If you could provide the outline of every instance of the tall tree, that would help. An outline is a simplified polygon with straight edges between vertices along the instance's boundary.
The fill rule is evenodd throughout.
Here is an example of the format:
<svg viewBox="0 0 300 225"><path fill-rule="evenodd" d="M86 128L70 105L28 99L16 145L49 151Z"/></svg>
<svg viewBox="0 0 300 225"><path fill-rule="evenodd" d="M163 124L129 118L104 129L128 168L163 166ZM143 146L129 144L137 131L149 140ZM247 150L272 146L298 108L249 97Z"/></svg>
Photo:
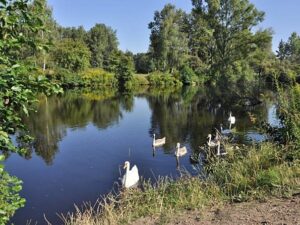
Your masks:
<svg viewBox="0 0 300 225"><path fill-rule="evenodd" d="M276 50L277 56L281 61L287 58L288 54L287 50L288 50L287 46L288 47L286 43L281 39L280 43L279 44L277 52Z"/></svg>
<svg viewBox="0 0 300 225"><path fill-rule="evenodd" d="M287 44L287 53L289 57L289 58L292 62L296 62L300 64L300 36L295 32L293 32L289 38Z"/></svg>
<svg viewBox="0 0 300 225"><path fill-rule="evenodd" d="M154 21L149 23L149 29L151 30L150 41L150 51L152 56L155 60L157 69L164 71L170 70L172 73L172 70L180 67L183 63L188 52L188 40L187 35L184 31L184 24L186 18L186 14L182 10L176 9L174 5L168 4L160 11L156 11L154 15Z"/></svg>
<svg viewBox="0 0 300 225"><path fill-rule="evenodd" d="M131 89L133 77L134 69L134 61L132 55L132 53L126 52L128 53L124 53L121 51L115 51L110 55L109 60L109 66L107 69L112 72L114 72L118 81L119 86L120 90L129 89Z"/></svg>
<svg viewBox="0 0 300 225"><path fill-rule="evenodd" d="M234 67L234 63L245 58L252 52L255 51L260 40L251 32L252 28L259 24L264 19L264 13L256 9L254 5L247 0L192 0L193 6L193 23L199 26L193 27L192 28L196 41L203 43L208 40L206 49L209 49L203 59L210 64L210 69L212 75L217 74L224 76ZM202 51L198 51L199 57L202 57ZM198 27L202 28L203 32L199 32ZM198 45L192 41L191 45Z"/></svg>
<svg viewBox="0 0 300 225"><path fill-rule="evenodd" d="M87 38L86 40L87 44L90 49L91 53L92 53L91 62L90 62L93 67L99 67L103 68L108 65L107 64L108 59L111 53L117 50L118 46L118 41L116 35L116 31L115 31L103 24L97 24L89 30L87 34Z"/></svg>

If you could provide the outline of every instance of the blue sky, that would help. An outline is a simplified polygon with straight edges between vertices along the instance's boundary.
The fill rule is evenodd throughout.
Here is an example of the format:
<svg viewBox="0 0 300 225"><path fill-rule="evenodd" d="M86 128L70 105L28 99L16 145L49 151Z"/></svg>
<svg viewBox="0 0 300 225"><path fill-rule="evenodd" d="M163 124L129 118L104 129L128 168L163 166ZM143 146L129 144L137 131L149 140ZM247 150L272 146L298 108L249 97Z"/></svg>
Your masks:
<svg viewBox="0 0 300 225"><path fill-rule="evenodd" d="M153 20L154 10L161 10L165 4L170 3L189 12L192 6L190 0L101 0L48 0L48 4L53 8L54 19L62 26L77 26L82 25L87 29L91 28L96 23L103 23L117 30L117 35L119 42L119 47L123 50L129 50L135 53L140 52L146 52L149 44L149 36L150 32L148 28L148 23ZM258 27L265 28L272 27L274 32L273 50L276 50L280 39L286 40L293 31L300 33L300 0L287 0L283 1L277 0L250 0L257 8L266 12L265 21Z"/></svg>

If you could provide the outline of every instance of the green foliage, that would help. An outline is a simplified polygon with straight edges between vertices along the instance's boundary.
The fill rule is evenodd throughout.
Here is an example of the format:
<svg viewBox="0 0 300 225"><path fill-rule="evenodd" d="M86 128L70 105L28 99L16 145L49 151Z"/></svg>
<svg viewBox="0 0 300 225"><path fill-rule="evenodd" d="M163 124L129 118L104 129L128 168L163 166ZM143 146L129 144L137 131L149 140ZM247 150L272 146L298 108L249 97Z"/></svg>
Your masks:
<svg viewBox="0 0 300 225"><path fill-rule="evenodd" d="M151 29L150 42L150 52L154 60L156 65L156 69L166 72L169 71L173 72L173 69L179 69L183 65L185 58L188 52L188 42L187 33L183 32L185 19L186 19L186 14L181 10L176 9L173 5L167 3L161 12L157 11L155 13L153 22L149 23L149 29Z"/></svg>
<svg viewBox="0 0 300 225"><path fill-rule="evenodd" d="M147 76L148 80L149 80L150 86L161 87L168 87L177 86L181 86L182 84L179 79L176 78L172 75L167 73L157 72L153 72Z"/></svg>
<svg viewBox="0 0 300 225"><path fill-rule="evenodd" d="M138 85L149 85L149 82L146 75L142 74L135 74L133 77L133 82L135 86Z"/></svg>
<svg viewBox="0 0 300 225"><path fill-rule="evenodd" d="M22 189L22 181L21 181L15 177L10 176L4 169L2 162L4 159L4 155L0 155L0 224L5 224L9 221L10 217L14 215L14 213L18 208L23 207L25 203L25 199L21 198L19 194L19 193Z"/></svg>
<svg viewBox="0 0 300 225"><path fill-rule="evenodd" d="M119 87L122 89L131 89L131 88L133 84L134 64L133 58L131 54L127 54L120 51L118 51L113 53L110 57L109 62L109 69L110 71L115 73L116 79L117 77Z"/></svg>
<svg viewBox="0 0 300 225"><path fill-rule="evenodd" d="M88 48L85 44L84 42L80 41L79 40L75 41L71 39L64 39L57 43L52 53L52 56L55 63L62 68L71 70L72 72L76 72L81 71L85 69L89 66L89 62L91 57L91 54Z"/></svg>
<svg viewBox="0 0 300 225"><path fill-rule="evenodd" d="M288 91L284 91L277 83L277 88L279 95L279 111L281 119L284 125L284 128L282 133L281 134L286 143L294 144L296 148L295 154L299 156L300 156L300 100L299 102L300 96L300 85L297 85L292 88Z"/></svg>
<svg viewBox="0 0 300 225"><path fill-rule="evenodd" d="M51 79L55 81L55 80L59 81L62 85L69 88L80 87L86 87L107 86L116 86L117 84L117 79L116 79L114 74L99 68L88 68L83 71L79 72L72 72L66 69L59 68L55 70L54 75L51 75Z"/></svg>
<svg viewBox="0 0 300 225"><path fill-rule="evenodd" d="M292 33L287 42L281 41L279 45L277 53L277 57L280 61L280 63L278 63L282 69L277 74L273 74L273 76L280 75L276 77L278 78L280 82L284 83L293 84L296 79L296 75L300 75L300 38L298 34L294 32L295 33Z"/></svg>
<svg viewBox="0 0 300 225"><path fill-rule="evenodd" d="M87 69L80 74L81 78L82 78L85 85L86 86L98 86L96 85L105 86L116 86L117 84L117 80L114 75L114 74L108 72L102 69L90 68L91 69Z"/></svg>
<svg viewBox="0 0 300 225"><path fill-rule="evenodd" d="M190 45L192 48L192 52L196 53L200 59L210 66L209 71L213 77L220 76L224 76L225 80L227 74L235 70L234 66L237 61L247 58L249 54L255 51L260 43L264 42L264 37L252 33L250 29L263 20L264 14L263 12L257 10L254 5L247 0L237 1L234 0L222 1L207 0L203 1L194 0L193 3L192 22L191 26L192 38L190 41Z"/></svg>
<svg viewBox="0 0 300 225"><path fill-rule="evenodd" d="M59 34L60 32L60 37L63 39L71 39L75 41L79 40L80 41L84 42L86 38L87 34L87 33L83 27L84 26L79 26L78 28L74 27L65 27L67 28L62 27L58 28Z"/></svg>
<svg viewBox="0 0 300 225"><path fill-rule="evenodd" d="M273 144L267 143L260 146L242 149L238 152L237 150L231 150L228 154L226 160L213 159L208 169L210 172L210 180L218 185L229 198L234 201L242 201L263 196L273 195L282 196L290 194L298 188L300 184L299 181L300 176L299 163L298 159L288 164L285 160L285 155L289 153Z"/></svg>
<svg viewBox="0 0 300 225"><path fill-rule="evenodd" d="M185 65L185 66L182 67L180 71L180 79L183 84L190 85L198 83L198 79L194 71L189 67Z"/></svg>
<svg viewBox="0 0 300 225"><path fill-rule="evenodd" d="M134 54L135 69L137 73L149 73L153 71L154 71L155 67L153 60L151 59L151 55L148 53L139 53L135 55Z"/></svg>
<svg viewBox="0 0 300 225"><path fill-rule="evenodd" d="M29 48L33 46L37 49L43 49L43 46L39 46L39 42L35 43L33 36L24 36L23 30L36 34L40 31L44 29L43 22L36 11L32 12L29 8L28 1L24 0L7 1L3 0L0 4L0 62L1 66L0 71L0 149L3 151L13 151L24 154L27 149L19 148L13 144L10 134L14 134L18 131L18 139L22 142L28 143L32 139L28 135L21 119L22 114L27 115L32 104L36 101L35 92L41 91L47 94L55 92L57 93L61 91L59 87L55 84L50 84L48 80L43 76L32 76L28 75L35 69L25 65L18 61L15 53L18 49L25 48ZM4 170L1 164L0 173L0 223L3 224L8 221L10 217L14 214L15 210L24 205L24 199L20 198L18 193L21 189L21 183L16 177L10 177Z"/></svg>
<svg viewBox="0 0 300 225"><path fill-rule="evenodd" d="M106 68L110 55L115 51L117 51L118 41L116 35L116 31L115 31L103 24L97 24L89 30L87 34L86 41L87 44L91 52L91 55L90 64L94 67Z"/></svg>

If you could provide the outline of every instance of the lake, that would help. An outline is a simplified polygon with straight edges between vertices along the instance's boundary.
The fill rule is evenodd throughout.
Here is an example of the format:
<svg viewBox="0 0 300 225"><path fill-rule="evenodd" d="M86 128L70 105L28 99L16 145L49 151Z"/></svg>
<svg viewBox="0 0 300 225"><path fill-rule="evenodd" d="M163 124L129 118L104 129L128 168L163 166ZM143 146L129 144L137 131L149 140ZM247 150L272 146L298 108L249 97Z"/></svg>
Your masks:
<svg viewBox="0 0 300 225"><path fill-rule="evenodd" d="M190 162L189 157L192 153L199 151L199 146L204 144L209 133L213 132L214 128L219 128L221 123L226 127L230 110L237 119L234 129L236 133L235 138L239 143L248 143L265 140L265 135L259 133L250 119L250 115L260 121L265 121L278 126L275 97L271 91L241 87L239 91L232 92L226 89L202 88L194 88L166 90L140 90L133 93L119 93L113 90L78 90L66 91L63 95L49 97L41 96L39 102L36 106L37 112L24 119L35 140L26 156L22 157L16 154L11 154L5 162L6 168L9 173L22 179L24 183L21 195L26 198L26 206L18 210L10 222L17 224L24 224L31 220L33 224L46 224L44 216L54 224L60 224L62 220L56 215L74 210L74 204L81 205L86 201L95 202L100 196L117 189L124 162L128 159L132 165L136 164L140 175L153 181L159 176L170 176L175 178L180 175L179 168L183 168L195 175L202 165L196 166ZM188 154L181 158L178 166L174 154L175 148L177 141L188 148ZM166 143L163 147L152 150L152 136L154 132L158 138L166 136ZM254 99L261 99L259 103Z"/></svg>

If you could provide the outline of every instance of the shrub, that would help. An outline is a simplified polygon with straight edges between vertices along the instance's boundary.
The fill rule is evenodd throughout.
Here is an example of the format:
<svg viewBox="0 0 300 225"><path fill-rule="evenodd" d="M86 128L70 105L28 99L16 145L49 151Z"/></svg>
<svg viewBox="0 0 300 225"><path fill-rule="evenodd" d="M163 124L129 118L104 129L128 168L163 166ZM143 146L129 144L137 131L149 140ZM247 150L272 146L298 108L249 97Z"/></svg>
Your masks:
<svg viewBox="0 0 300 225"><path fill-rule="evenodd" d="M177 79L173 76L171 74L158 72L153 72L155 73L152 73L148 76L147 77L151 86L164 87L177 86L181 86L182 84L182 82L181 81Z"/></svg>
<svg viewBox="0 0 300 225"><path fill-rule="evenodd" d="M133 81L134 85L149 85L149 82L146 75L140 74L135 74L133 78Z"/></svg>
<svg viewBox="0 0 300 225"><path fill-rule="evenodd" d="M183 84L189 85L193 85L197 83L198 83L198 79L194 71L189 67L185 65L185 67L184 65L180 71L180 79Z"/></svg>
<svg viewBox="0 0 300 225"><path fill-rule="evenodd" d="M85 86L115 86L117 83L117 81L113 73L111 73L99 68L89 68L82 72L80 75L83 80Z"/></svg>

